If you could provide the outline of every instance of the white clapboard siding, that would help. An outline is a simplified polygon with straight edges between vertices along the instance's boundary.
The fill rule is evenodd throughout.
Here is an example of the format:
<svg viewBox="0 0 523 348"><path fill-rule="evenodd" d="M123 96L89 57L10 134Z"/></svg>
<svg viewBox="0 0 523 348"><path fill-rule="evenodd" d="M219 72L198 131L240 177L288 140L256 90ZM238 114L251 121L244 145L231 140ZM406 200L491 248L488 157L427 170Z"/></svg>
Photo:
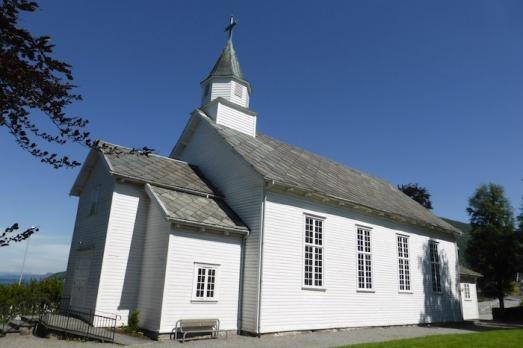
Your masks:
<svg viewBox="0 0 523 348"><path fill-rule="evenodd" d="M256 126L257 116L249 115L243 112L226 105L220 103L218 104L217 113L215 118L217 123L239 131L254 137L256 134Z"/></svg>
<svg viewBox="0 0 523 348"><path fill-rule="evenodd" d="M456 271L458 266L454 238L443 234L436 234L355 213L348 210L306 200L300 197L275 193L268 193L265 209L261 306L261 333L284 331L349 327L398 325L461 320ZM324 291L302 290L303 263L304 213L314 214L325 218L324 227ZM371 227L374 292L357 292L356 223ZM412 293L400 293L398 282L398 255L396 239L397 233L409 235L409 243ZM433 294L432 290L427 246L430 238L438 241L444 277L442 294Z"/></svg>
<svg viewBox="0 0 523 348"><path fill-rule="evenodd" d="M108 169L103 159L98 159L92 171L92 173L81 194L79 200L75 225L70 250L64 292L64 297L68 298L75 297L85 297L81 302L82 307L94 308L97 298L100 273L102 266L103 255L109 216L111 205L114 181L108 172ZM84 272L88 272L86 286L76 290L74 297L71 290L75 279L75 269L82 269L82 277L86 276ZM95 214L89 215L92 191L99 188L99 199ZM87 269L77 263L89 261ZM89 254L90 261L81 256Z"/></svg>
<svg viewBox="0 0 523 348"><path fill-rule="evenodd" d="M163 213L155 202L150 202L149 207L147 226L147 231L144 243L144 256L142 261L141 280L139 287L138 308L139 311L140 327L155 332L160 332L160 327L163 301L165 274L170 227L170 223L166 221Z"/></svg>
<svg viewBox="0 0 523 348"><path fill-rule="evenodd" d="M215 99L219 97L223 98L239 105L243 107L249 107L249 97L248 88L244 85L230 78L212 78L207 84L209 84L208 94L204 94L207 90L206 85L203 86L203 92L202 105L204 105ZM236 86L241 89L241 96L236 95L235 92Z"/></svg>
<svg viewBox="0 0 523 348"><path fill-rule="evenodd" d="M479 319L479 313L478 304L477 291L476 284L472 282L466 282L469 286L470 292L470 299L465 299L465 292L464 288L465 284L463 281L461 284L461 297L462 301L463 319L466 320L470 320Z"/></svg>
<svg viewBox="0 0 523 348"><path fill-rule="evenodd" d="M243 301L241 317L241 329L250 332L255 332L257 325L258 279L261 215L263 195L263 179L254 172L220 137L207 123L201 122L189 141L184 151L181 155L181 159L198 166L204 175L208 179L225 195L225 199L229 206L239 215L242 220L251 230L246 242L243 277Z"/></svg>
<svg viewBox="0 0 523 348"><path fill-rule="evenodd" d="M239 287L241 248L241 238L237 236L190 231L177 230L173 229L170 235L162 310L161 333L170 333L179 319L220 319L220 330L236 330L238 323ZM216 285L216 302L193 302L193 286L195 263L211 264L217 266Z"/></svg>
<svg viewBox="0 0 523 348"><path fill-rule="evenodd" d="M96 308L97 311L121 315L121 324L127 324L128 314L137 307L142 261L143 245L145 236L149 199L142 185L117 182L114 187L111 210L109 219L104 256Z"/></svg>

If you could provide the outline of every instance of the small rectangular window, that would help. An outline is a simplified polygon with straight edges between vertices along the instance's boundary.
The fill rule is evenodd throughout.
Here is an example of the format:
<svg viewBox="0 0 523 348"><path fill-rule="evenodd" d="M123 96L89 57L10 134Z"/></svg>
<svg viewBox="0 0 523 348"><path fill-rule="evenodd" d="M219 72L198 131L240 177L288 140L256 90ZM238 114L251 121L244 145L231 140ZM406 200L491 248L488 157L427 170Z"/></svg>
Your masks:
<svg viewBox="0 0 523 348"><path fill-rule="evenodd" d="M438 243L430 240L429 244L430 252L431 272L432 284L432 288L434 292L442 292L441 282L440 265L440 260L438 250Z"/></svg>
<svg viewBox="0 0 523 348"><path fill-rule="evenodd" d="M242 98L243 92L243 86L241 84L235 83L234 84L234 94L238 97Z"/></svg>
<svg viewBox="0 0 523 348"><path fill-rule="evenodd" d="M471 298L470 288L470 284L466 283L464 283L464 296L465 300L470 300Z"/></svg>
<svg viewBox="0 0 523 348"><path fill-rule="evenodd" d="M399 279L399 287L400 291L411 291L410 278L409 250L408 247L408 236L398 235L397 238L398 253Z"/></svg>
<svg viewBox="0 0 523 348"><path fill-rule="evenodd" d="M202 301L216 301L216 277L217 267L213 265L199 264L195 264L194 289L194 293L193 300Z"/></svg>
<svg viewBox="0 0 523 348"><path fill-rule="evenodd" d="M358 289L365 289L369 290L373 288L372 279L372 267L371 244L371 230L359 227L357 229L357 247L358 269Z"/></svg>
<svg viewBox="0 0 523 348"><path fill-rule="evenodd" d="M305 239L304 262L304 286L311 287L323 287L323 261L324 257L323 250L323 221L322 219L305 216Z"/></svg>
<svg viewBox="0 0 523 348"><path fill-rule="evenodd" d="M100 188L101 187L97 186L91 191L89 205L89 211L88 215L91 216L96 214L97 212L97 207L99 202Z"/></svg>

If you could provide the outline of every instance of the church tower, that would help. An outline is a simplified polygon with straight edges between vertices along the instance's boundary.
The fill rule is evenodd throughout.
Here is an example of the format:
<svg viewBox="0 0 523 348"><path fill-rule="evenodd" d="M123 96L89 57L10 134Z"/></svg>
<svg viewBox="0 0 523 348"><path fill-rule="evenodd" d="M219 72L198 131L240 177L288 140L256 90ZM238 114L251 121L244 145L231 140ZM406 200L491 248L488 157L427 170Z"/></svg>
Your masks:
<svg viewBox="0 0 523 348"><path fill-rule="evenodd" d="M230 23L225 30L228 34L228 38L224 49L208 76L201 84L203 92L202 103L202 108L210 118L217 123L237 130L252 136L256 136L256 123L257 113L249 109L251 89L249 82L245 80L232 40L232 31L237 24L231 16Z"/></svg>

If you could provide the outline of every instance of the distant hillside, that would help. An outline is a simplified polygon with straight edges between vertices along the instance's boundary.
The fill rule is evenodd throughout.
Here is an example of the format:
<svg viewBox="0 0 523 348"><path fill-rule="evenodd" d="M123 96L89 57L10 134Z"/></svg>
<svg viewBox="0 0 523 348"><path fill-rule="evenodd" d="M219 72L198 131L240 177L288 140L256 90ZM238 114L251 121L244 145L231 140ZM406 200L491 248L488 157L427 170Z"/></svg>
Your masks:
<svg viewBox="0 0 523 348"><path fill-rule="evenodd" d="M58 273L35 274L27 273L23 275L22 283L26 283L32 280L39 281L50 278L55 278L63 280L65 279L65 272L56 272ZM20 277L20 273L14 272L0 272L0 284L6 284L18 283Z"/></svg>
<svg viewBox="0 0 523 348"><path fill-rule="evenodd" d="M66 272L64 271L62 272L57 272L52 274L45 278L46 279L50 279L50 278L62 280L66 280L65 279Z"/></svg>
<svg viewBox="0 0 523 348"><path fill-rule="evenodd" d="M459 249L459 256L460 264L465 266L469 266L465 259L465 250L467 243L470 238L471 227L470 224L458 221L445 218L442 217L443 220L450 224L459 229L463 232L463 235L459 237L457 242Z"/></svg>

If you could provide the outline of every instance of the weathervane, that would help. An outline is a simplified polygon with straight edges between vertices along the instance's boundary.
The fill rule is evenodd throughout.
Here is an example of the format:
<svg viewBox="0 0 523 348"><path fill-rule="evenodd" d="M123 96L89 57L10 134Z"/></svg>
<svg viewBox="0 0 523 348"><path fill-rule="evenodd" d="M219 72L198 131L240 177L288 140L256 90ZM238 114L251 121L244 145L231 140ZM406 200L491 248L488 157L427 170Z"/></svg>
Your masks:
<svg viewBox="0 0 523 348"><path fill-rule="evenodd" d="M229 24L225 29L225 30L223 31L228 32L228 39L230 40L232 37L232 32L234 28L237 24L237 23L232 15L231 17L230 15L230 19Z"/></svg>

